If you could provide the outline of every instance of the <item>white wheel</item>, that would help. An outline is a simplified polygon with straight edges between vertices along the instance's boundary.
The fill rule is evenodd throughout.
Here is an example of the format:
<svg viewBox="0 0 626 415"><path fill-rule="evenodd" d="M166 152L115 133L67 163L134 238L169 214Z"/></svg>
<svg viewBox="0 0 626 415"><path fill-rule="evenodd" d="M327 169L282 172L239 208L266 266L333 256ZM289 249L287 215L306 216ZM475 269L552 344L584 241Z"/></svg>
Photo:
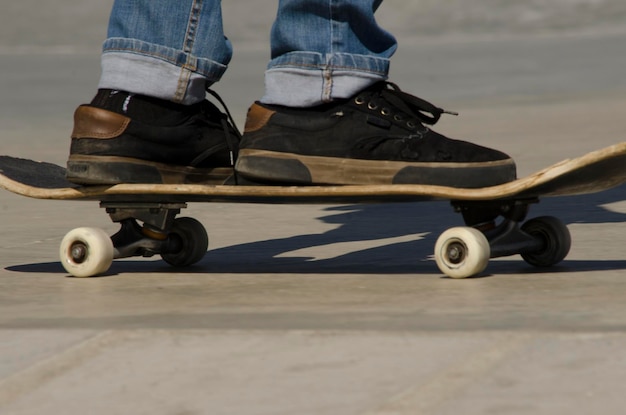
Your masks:
<svg viewBox="0 0 626 415"><path fill-rule="evenodd" d="M76 277L89 277L97 275L108 270L113 260L114 254L114 249L113 244L110 238L102 229L83 227L74 229L67 233L63 239L60 246L60 259L63 266L67 272Z"/></svg>
<svg viewBox="0 0 626 415"><path fill-rule="evenodd" d="M436 243L435 248L435 259L440 271L452 278L467 278L481 273L487 266L490 256L490 247L487 238L479 231L470 227L455 227L448 230L441 234Z"/></svg>

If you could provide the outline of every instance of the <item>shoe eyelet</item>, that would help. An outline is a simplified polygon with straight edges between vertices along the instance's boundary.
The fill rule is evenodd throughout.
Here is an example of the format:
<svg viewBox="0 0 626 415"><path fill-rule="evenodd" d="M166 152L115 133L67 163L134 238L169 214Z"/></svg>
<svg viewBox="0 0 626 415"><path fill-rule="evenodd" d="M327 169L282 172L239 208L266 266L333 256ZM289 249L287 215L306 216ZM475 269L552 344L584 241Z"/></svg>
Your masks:
<svg viewBox="0 0 626 415"><path fill-rule="evenodd" d="M410 121L409 121L406 123L407 127L408 127L412 129L416 127L416 124L414 122Z"/></svg>
<svg viewBox="0 0 626 415"><path fill-rule="evenodd" d="M361 105L365 103L365 100L361 97L356 97L354 101L357 105Z"/></svg>
<svg viewBox="0 0 626 415"><path fill-rule="evenodd" d="M379 106L371 102L369 103L368 104L368 109L372 110L376 110L378 107Z"/></svg>
<svg viewBox="0 0 626 415"><path fill-rule="evenodd" d="M387 116L391 114L391 111L389 109L385 108L384 107L381 111L381 113L383 116Z"/></svg>
<svg viewBox="0 0 626 415"><path fill-rule="evenodd" d="M394 115L394 120L397 121L402 121L403 119L403 117L399 115Z"/></svg>

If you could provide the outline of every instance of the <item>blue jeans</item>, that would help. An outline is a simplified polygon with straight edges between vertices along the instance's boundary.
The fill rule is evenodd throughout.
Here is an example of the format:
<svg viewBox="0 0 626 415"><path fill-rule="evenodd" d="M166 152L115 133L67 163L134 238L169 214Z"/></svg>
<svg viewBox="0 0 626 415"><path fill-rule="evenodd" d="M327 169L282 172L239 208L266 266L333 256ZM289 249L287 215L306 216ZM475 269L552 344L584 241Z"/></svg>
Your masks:
<svg viewBox="0 0 626 415"><path fill-rule="evenodd" d="M271 31L271 57L265 76L265 94L261 101L266 103L302 107L315 105L339 98L347 98L375 82L386 79L389 69L389 60L397 46L395 38L377 25L374 14L383 0L280 0L276 19ZM221 0L116 0L111 14L107 39L103 46L101 88L117 89L191 105L204 99L206 86L218 81L225 71L232 55L232 45L223 33Z"/></svg>

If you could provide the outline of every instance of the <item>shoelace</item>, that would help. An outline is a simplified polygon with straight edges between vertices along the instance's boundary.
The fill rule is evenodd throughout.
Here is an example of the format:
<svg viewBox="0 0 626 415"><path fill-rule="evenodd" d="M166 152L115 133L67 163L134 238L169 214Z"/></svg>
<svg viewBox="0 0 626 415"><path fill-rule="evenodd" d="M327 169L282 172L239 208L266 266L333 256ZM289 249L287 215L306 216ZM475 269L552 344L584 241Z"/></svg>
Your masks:
<svg viewBox="0 0 626 415"><path fill-rule="evenodd" d="M226 113L226 117L221 117L221 122L225 136L226 141L231 155L231 165L234 167L235 162L238 156L239 142L241 141L242 135L237 127L235 122L228 108L222 98L216 92L212 90L207 87L206 91L216 99L220 104ZM230 127L237 138L237 143L233 142L231 134L229 132Z"/></svg>
<svg viewBox="0 0 626 415"><path fill-rule="evenodd" d="M458 113L440 108L425 100L402 91L397 85L391 82L384 81L376 84L365 91L354 100L358 104L367 104L370 110L380 109L382 115L393 115L396 121L401 121L407 117L407 125L412 128L418 126L412 122L413 118L424 124L433 125L437 123L443 114L458 115ZM388 109L387 105L393 107Z"/></svg>
<svg viewBox="0 0 626 415"><path fill-rule="evenodd" d="M238 156L239 142L241 141L242 135L237 127L233 117L225 103L218 93L208 88L205 90L219 102L224 111L219 113L220 122L224 133L225 141L229 150L230 158L230 163L233 170L233 175L236 185L237 183L237 176L234 167ZM198 165L215 152L215 148L209 148L198 155L190 164L194 166ZM233 139L233 134L235 135L235 139Z"/></svg>

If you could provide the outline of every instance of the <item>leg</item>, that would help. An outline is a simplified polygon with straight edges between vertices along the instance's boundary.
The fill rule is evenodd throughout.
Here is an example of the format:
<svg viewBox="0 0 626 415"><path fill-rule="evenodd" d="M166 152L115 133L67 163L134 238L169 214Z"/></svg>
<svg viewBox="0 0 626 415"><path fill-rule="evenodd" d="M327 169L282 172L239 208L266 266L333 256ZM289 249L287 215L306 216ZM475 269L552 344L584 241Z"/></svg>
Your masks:
<svg viewBox="0 0 626 415"><path fill-rule="evenodd" d="M395 51L397 45L394 37L377 25L374 14L382 0L349 1L343 0L281 0L276 20L272 30L272 57L266 73L266 93L261 101L265 103L301 107L311 106L351 96L376 82L387 79L389 68L389 59Z"/></svg>
<svg viewBox="0 0 626 415"><path fill-rule="evenodd" d="M232 55L231 45L222 33L221 4L219 0L117 0L114 4L109 25L108 37L104 44L102 58L103 70L98 93L90 105L82 105L76 111L67 175L69 180L83 184L149 183L179 183L184 182L220 184L229 178L239 135L227 121L227 117L205 99L206 88L221 78Z"/></svg>
<svg viewBox="0 0 626 415"><path fill-rule="evenodd" d="M114 4L109 23L108 37L103 46L102 63L103 71L99 88L127 91L184 104L194 104L204 100L206 87L220 79L233 54L230 43L223 35L221 1L173 0L141 0L135 1L117 0Z"/></svg>
<svg viewBox="0 0 626 415"><path fill-rule="evenodd" d="M390 59L396 48L395 38L377 25L374 15L381 0L281 0L277 17L272 32L272 57L266 73L266 91L264 97L250 108L236 168L240 175L251 180L272 183L329 184L426 184L460 187L480 187L494 185L513 180L516 174L514 161L504 153L442 136L424 126L435 124L445 111L421 99L401 91L396 85L386 82Z"/></svg>

